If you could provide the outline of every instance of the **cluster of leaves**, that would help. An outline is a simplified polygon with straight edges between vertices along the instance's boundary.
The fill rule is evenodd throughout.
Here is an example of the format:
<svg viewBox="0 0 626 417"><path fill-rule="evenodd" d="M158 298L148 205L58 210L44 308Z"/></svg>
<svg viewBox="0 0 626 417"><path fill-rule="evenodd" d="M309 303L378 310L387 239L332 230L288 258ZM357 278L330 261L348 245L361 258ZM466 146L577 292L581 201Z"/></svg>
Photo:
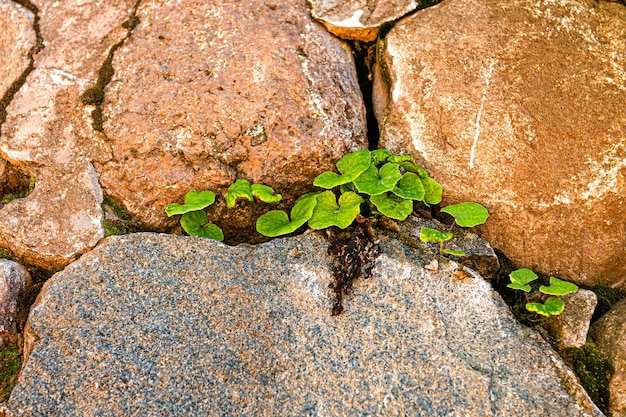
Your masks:
<svg viewBox="0 0 626 417"><path fill-rule="evenodd" d="M224 235L220 227L214 224L208 222L208 216L204 210L215 202L216 196L214 192L208 190L199 192L192 190L184 196L184 204L169 204L164 208L168 216L178 215L182 215L180 222L184 231L191 236L198 236L213 239L219 241L224 241ZM256 198L263 202L270 203L278 202L282 199L281 195L275 194L273 189L268 186L261 184L250 184L250 182L244 179L238 179L229 187L229 191L225 195L226 204L228 208L233 208L239 199L245 199L251 202Z"/></svg>
<svg viewBox="0 0 626 417"><path fill-rule="evenodd" d="M257 221L257 231L266 236L273 237L292 233L307 222L310 228L317 230L335 226L345 230L361 212L384 215L395 220L405 220L413 211L413 201L420 201L426 204L436 204L441 201L442 191L440 184L433 180L424 169L415 164L411 156L392 155L389 151L382 149L373 151L361 150L344 155L336 164L339 173L328 171L316 177L313 184L327 191L304 194L295 203L289 215L282 210L273 210L261 216Z"/></svg>
<svg viewBox="0 0 626 417"><path fill-rule="evenodd" d="M575 284L550 276L550 286L539 286L539 292L543 295L539 298L546 298L541 302L526 302L526 310L548 317L561 314L564 310L565 304L559 297L560 296L576 292L578 288ZM524 268L513 271L509 275L511 282L507 287L529 293L533 290L529 283L539 278L534 272L527 268Z"/></svg>
<svg viewBox="0 0 626 417"><path fill-rule="evenodd" d="M425 227L420 230L420 239L424 242L435 242L439 244L439 249L440 255L447 254L457 256L463 256L467 255L463 251L450 249L444 247L445 243L453 238L453 234L451 231L456 224L462 227L473 227L484 223L489 215L487 209L478 203L472 202L465 202L441 208L441 212L449 214L454 218L454 222L450 227L449 231L445 232L430 228Z"/></svg>

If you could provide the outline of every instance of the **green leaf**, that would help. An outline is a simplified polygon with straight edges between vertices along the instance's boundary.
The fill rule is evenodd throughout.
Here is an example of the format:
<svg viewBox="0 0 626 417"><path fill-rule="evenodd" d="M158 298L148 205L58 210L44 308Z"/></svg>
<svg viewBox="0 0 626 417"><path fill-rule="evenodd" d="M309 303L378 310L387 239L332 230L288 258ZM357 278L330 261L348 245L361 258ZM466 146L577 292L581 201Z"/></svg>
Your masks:
<svg viewBox="0 0 626 417"><path fill-rule="evenodd" d="M371 151L371 157L372 163L377 164L384 162L386 162L388 158L392 156L391 152L385 149L379 149L377 150Z"/></svg>
<svg viewBox="0 0 626 417"><path fill-rule="evenodd" d="M309 226L313 229L319 230L334 226L344 229L349 226L360 212L360 205L363 201L363 198L354 192L347 192L342 194L339 199L339 203L337 204L336 198L332 191L326 191L317 195L317 202L312 215L308 222Z"/></svg>
<svg viewBox="0 0 626 417"><path fill-rule="evenodd" d="M195 190L191 190L184 196L184 204L168 204L165 208L166 214L169 216L186 213L197 210L201 210L213 204L215 200L215 194L211 191L196 192Z"/></svg>
<svg viewBox="0 0 626 417"><path fill-rule="evenodd" d="M435 229L424 227L420 231L420 240L424 242L436 242L438 243L447 241L453 238L453 234L449 232L441 232Z"/></svg>
<svg viewBox="0 0 626 417"><path fill-rule="evenodd" d="M558 315L562 313L566 304L560 299L556 297L549 297L544 304L538 303L527 303L525 308L529 311L537 313L544 316L549 317L553 315Z"/></svg>
<svg viewBox="0 0 626 417"><path fill-rule="evenodd" d="M250 188L251 190L251 194L256 197L263 202L268 203L274 203L278 202L282 200L282 196L279 194L275 194L274 190L270 187L266 185L262 184L253 184Z"/></svg>
<svg viewBox="0 0 626 417"><path fill-rule="evenodd" d="M291 222L285 212L281 210L274 210L264 214L257 219L256 225L257 231L265 236L274 237L291 233L295 231L309 220L312 216L313 210L317 203L317 193L309 193L300 197L295 203L291 211Z"/></svg>
<svg viewBox="0 0 626 417"><path fill-rule="evenodd" d="M412 161L405 161L400 163L401 168L408 172L416 173L421 179L429 178L429 176L428 172L421 167L417 165Z"/></svg>
<svg viewBox="0 0 626 417"><path fill-rule="evenodd" d="M222 230L216 225L208 223L208 218L205 212L201 210L194 211L183 214L180 221L181 225L185 232L191 236L198 236L213 239L219 241L224 241L224 236Z"/></svg>
<svg viewBox="0 0 626 417"><path fill-rule="evenodd" d="M511 272L509 276L512 282L506 286L510 288L527 292L531 292L531 287L529 283L537 279L537 275L531 270L526 268L522 268Z"/></svg>
<svg viewBox="0 0 626 417"><path fill-rule="evenodd" d="M422 182L417 174L410 172L405 173L392 191L396 195L405 199L416 200L421 201L424 197L425 192L423 187Z"/></svg>
<svg viewBox="0 0 626 417"><path fill-rule="evenodd" d="M444 249L442 253L447 254L455 256L466 256L466 254L464 251L458 250L448 249Z"/></svg>
<svg viewBox="0 0 626 417"><path fill-rule="evenodd" d="M424 177L426 178L421 178L422 183L425 193L423 201L428 204L437 204L441 202L442 198L442 188L440 184L434 180L429 177Z"/></svg>
<svg viewBox="0 0 626 417"><path fill-rule="evenodd" d="M458 204L451 205L441 209L441 212L447 213L453 216L459 226L466 227L471 227L482 224L484 223L489 215L487 209L478 203L472 202L466 202Z"/></svg>
<svg viewBox="0 0 626 417"><path fill-rule="evenodd" d="M576 292L578 290L578 286L576 284L559 279L554 277L550 277L550 286L540 286L539 291L545 294L550 295L555 295L557 296L564 295Z"/></svg>
<svg viewBox="0 0 626 417"><path fill-rule="evenodd" d="M389 162L395 163L399 163L413 160L413 157L409 155L392 155L386 160Z"/></svg>
<svg viewBox="0 0 626 417"><path fill-rule="evenodd" d="M385 193L386 194L373 195L370 200L376 207L379 212L388 217L397 220L405 220L413 211L413 204L412 200L408 200Z"/></svg>
<svg viewBox="0 0 626 417"><path fill-rule="evenodd" d="M354 184L359 192L371 195L378 195L392 190L397 182L401 179L402 175L399 170L399 165L395 163L387 163L379 169L372 165L356 179L354 180Z"/></svg>
<svg viewBox="0 0 626 417"><path fill-rule="evenodd" d="M367 150L361 150L344 155L336 164L336 165L341 175L328 171L321 174L314 179L314 185L317 186L328 189L354 181L357 177L367 170L371 164L371 153Z"/></svg>
<svg viewBox="0 0 626 417"><path fill-rule="evenodd" d="M251 187L249 181L242 179L238 179L229 187L229 191L225 195L225 199L227 208L232 208L236 205L237 199L243 198L249 201L253 201L253 196L251 191Z"/></svg>

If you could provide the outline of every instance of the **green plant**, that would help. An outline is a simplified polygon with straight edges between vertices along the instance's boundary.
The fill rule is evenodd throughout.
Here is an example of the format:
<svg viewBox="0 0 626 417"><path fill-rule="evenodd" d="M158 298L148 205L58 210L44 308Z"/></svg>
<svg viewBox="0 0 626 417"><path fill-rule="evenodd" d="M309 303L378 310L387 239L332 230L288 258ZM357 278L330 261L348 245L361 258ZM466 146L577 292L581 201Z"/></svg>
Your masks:
<svg viewBox="0 0 626 417"><path fill-rule="evenodd" d="M308 226L316 230L335 226L345 230L361 213L381 214L397 220L405 220L413 211L413 201L420 201L426 204L438 204L441 200L441 186L429 177L427 172L416 164L411 156L393 155L385 149L373 151L361 150L344 155L336 164L339 173L328 171L316 176L313 185L327 190L304 195L297 200L291 212L291 219L285 211L274 210L260 216L257 222L257 231L266 236L273 237L291 233L308 222Z"/></svg>
<svg viewBox="0 0 626 417"><path fill-rule="evenodd" d="M486 208L479 204L474 202L465 202L441 208L441 212L449 214L455 219L447 232L441 232L435 229L425 227L420 230L420 239L424 242L435 242L439 244L439 255L446 254L457 256L463 256L467 255L463 251L450 249L445 247L447 241L451 240L453 236L452 230L456 224L462 227L473 227L484 223L488 217L488 212Z"/></svg>
<svg viewBox="0 0 626 417"><path fill-rule="evenodd" d="M575 284L550 276L550 286L539 286L539 293L544 294L539 296L541 302L529 302L528 294L533 290L529 283L539 278L534 272L526 268L522 268L511 272L509 275L511 282L507 287L518 290L524 291L527 303L525 307L529 311L548 317L561 314L564 310L565 304L562 299L557 297L575 292L579 289ZM544 295L549 295L546 299Z"/></svg>
<svg viewBox="0 0 626 417"><path fill-rule="evenodd" d="M180 222L181 226L186 233L191 236L198 236L213 239L219 241L224 241L224 236L220 227L214 224L208 222L208 217L204 209L215 203L216 195L211 191L204 191L198 192L192 189L184 196L184 204L168 204L165 208L166 214L170 217L174 215L181 215ZM238 179L229 187L229 191L224 196L228 209L234 207L239 199L246 199L252 202L255 197L264 202L278 202L283 198L279 195L275 194L273 189L263 184L250 184L250 182L244 179Z"/></svg>

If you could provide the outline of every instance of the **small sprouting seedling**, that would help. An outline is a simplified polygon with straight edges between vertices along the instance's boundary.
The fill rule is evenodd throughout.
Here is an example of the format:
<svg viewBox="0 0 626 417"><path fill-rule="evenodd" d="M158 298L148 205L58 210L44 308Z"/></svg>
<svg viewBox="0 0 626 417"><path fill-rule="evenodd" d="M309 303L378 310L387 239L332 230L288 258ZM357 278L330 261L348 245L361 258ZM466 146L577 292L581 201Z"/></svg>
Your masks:
<svg viewBox="0 0 626 417"><path fill-rule="evenodd" d="M565 304L558 296L560 296L576 292L578 288L575 284L550 276L550 286L541 286L538 291L544 295L550 295L542 302L527 302L525 306L527 310L548 317L561 314L564 310ZM508 274L512 282L506 286L513 289L524 291L526 293L530 293L532 289L529 283L537 279L537 275L532 271L526 268L522 268L514 271ZM528 295L525 294L526 300L528 301Z"/></svg>
<svg viewBox="0 0 626 417"><path fill-rule="evenodd" d="M534 272L527 268L523 268L514 271L509 274L510 280L511 278L511 283L506 286L509 288L520 290L529 293L532 289L529 283L537 279L538 277Z"/></svg>
<svg viewBox="0 0 626 417"><path fill-rule="evenodd" d="M216 225L208 223L208 218L206 214L203 210L215 202L215 194L210 191L206 191L198 192L192 189L184 196L184 204L170 204L165 207L166 214L169 216L182 214L180 221L182 227L185 232L191 236L198 236L213 239L219 241L223 241L224 237L222 230Z"/></svg>
<svg viewBox="0 0 626 417"><path fill-rule="evenodd" d="M229 187L229 191L224 195L226 202L227 208L231 208L235 207L237 200L242 198L252 202L256 196L260 201L267 203L275 203L282 200L282 196L279 194L275 194L272 188L263 184L250 184L250 182L244 179L238 179Z"/></svg>
<svg viewBox="0 0 626 417"><path fill-rule="evenodd" d="M449 249L445 247L447 241L448 241L454 236L451 232L455 224L464 227L473 227L484 223L488 216L488 212L486 208L479 204L474 202L467 202L444 207L441 211L449 214L454 217L454 221L446 234L436 231L441 236L450 236L446 239L438 241L436 235L429 231L423 234L424 229L431 230L435 229L423 228L420 234L420 239L425 242L438 242L440 246L439 251L440 255L445 254L456 256L466 256L465 251ZM423 240L425 239L432 239L430 240Z"/></svg>
<svg viewBox="0 0 626 417"><path fill-rule="evenodd" d="M449 232L441 232L435 229L424 227L420 231L420 240L426 243L435 242L439 244L439 248L440 256L442 256L443 250L443 246L444 242L448 241L453 238L453 233Z"/></svg>
<svg viewBox="0 0 626 417"><path fill-rule="evenodd" d="M546 317L550 317L554 315L558 315L562 313L566 304L560 299L556 297L548 297L544 303L527 303L526 308L528 311L537 313Z"/></svg>

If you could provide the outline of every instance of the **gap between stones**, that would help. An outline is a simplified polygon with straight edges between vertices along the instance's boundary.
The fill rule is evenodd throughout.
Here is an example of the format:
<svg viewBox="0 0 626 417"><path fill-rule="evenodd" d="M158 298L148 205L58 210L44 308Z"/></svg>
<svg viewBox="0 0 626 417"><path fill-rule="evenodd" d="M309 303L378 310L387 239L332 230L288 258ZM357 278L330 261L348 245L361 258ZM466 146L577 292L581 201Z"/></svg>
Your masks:
<svg viewBox="0 0 626 417"><path fill-rule="evenodd" d="M92 128L96 131L103 132L102 104L104 100L104 89L110 82L114 74L112 63L115 53L125 42L131 36L134 29L140 22L139 18L136 15L141 0L137 0L132 10L128 19L121 26L127 30L126 36L117 43L112 46L108 53L107 57L98 71L98 77L95 86L88 89L81 95L81 103L85 105L92 105L96 108L91 112L92 118Z"/></svg>

